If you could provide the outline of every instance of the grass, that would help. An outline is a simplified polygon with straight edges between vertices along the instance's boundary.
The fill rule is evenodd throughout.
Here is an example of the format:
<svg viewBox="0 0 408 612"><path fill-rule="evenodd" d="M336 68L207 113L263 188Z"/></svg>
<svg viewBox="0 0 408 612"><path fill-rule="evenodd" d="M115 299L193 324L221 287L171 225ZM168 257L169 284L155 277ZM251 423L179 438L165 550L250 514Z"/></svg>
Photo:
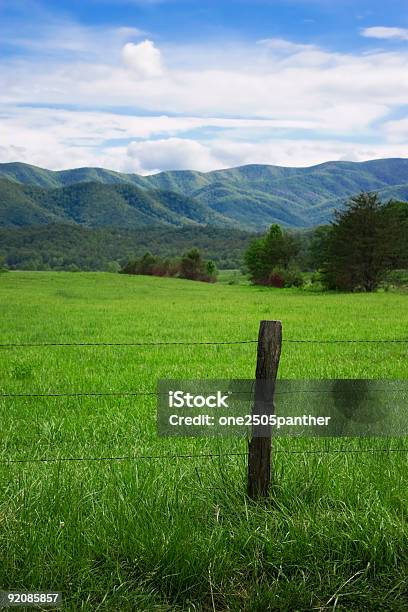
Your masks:
<svg viewBox="0 0 408 612"><path fill-rule="evenodd" d="M272 499L266 504L253 504L245 497L246 457L127 461L0 464L0 539L0 589L58 589L64 591L65 610L178 611L242 611L246 612L318 610L406 610L408 605L406 499L408 453L305 453L312 450L408 448L408 443L401 439L311 439L274 441L275 484ZM256 288L246 285L211 285L178 280L95 273L41 273L15 272L0 276L0 343L244 340L256 338L260 319L283 319L284 338L363 339L408 337L407 296L393 293L342 295ZM158 439L155 433L155 399L150 397L2 398L0 459L245 452L245 442L232 439ZM62 347L0 350L1 388L3 393L88 391L155 390L157 378L249 378L255 373L256 344L227 346L109 347ZM408 378L408 344L286 344L283 349L279 374L284 378Z"/></svg>

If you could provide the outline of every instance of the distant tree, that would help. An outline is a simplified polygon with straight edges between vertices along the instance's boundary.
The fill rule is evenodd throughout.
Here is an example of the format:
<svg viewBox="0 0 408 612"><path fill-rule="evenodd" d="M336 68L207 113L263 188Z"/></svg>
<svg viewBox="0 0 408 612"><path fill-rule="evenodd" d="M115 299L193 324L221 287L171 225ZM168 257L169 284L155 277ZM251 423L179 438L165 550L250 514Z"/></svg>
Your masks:
<svg viewBox="0 0 408 612"><path fill-rule="evenodd" d="M120 271L121 267L118 261L111 261L107 263L106 270L107 272L116 273Z"/></svg>
<svg viewBox="0 0 408 612"><path fill-rule="evenodd" d="M211 260L207 262L203 259L198 249L194 248L184 254L181 259L162 258L157 256L153 256L150 252L145 253L140 259L131 259L123 264L119 272L125 274L163 276L178 276L185 279L213 282L217 281L217 269L215 263Z"/></svg>
<svg viewBox="0 0 408 612"><path fill-rule="evenodd" d="M64 268L67 271L72 272L76 272L80 271L80 269L76 264L72 263L68 265Z"/></svg>
<svg viewBox="0 0 408 612"><path fill-rule="evenodd" d="M332 225L324 225L316 228L313 233L310 241L309 250L309 265L312 270L317 270L321 269L326 265L328 256L328 251L331 233L332 233Z"/></svg>
<svg viewBox="0 0 408 612"><path fill-rule="evenodd" d="M323 266L323 278L327 287L343 290L364 290L368 292L374 291L384 277L390 262L392 247L391 225L384 214L382 204L377 195L372 193L361 193L348 201L344 210L335 212L335 220L332 225L327 246L326 260Z"/></svg>
<svg viewBox="0 0 408 612"><path fill-rule="evenodd" d="M408 202L404 202L391 200L383 208L383 213L386 225L389 227L388 231L392 237L392 249L389 262L392 269L399 269L408 268Z"/></svg>
<svg viewBox="0 0 408 612"><path fill-rule="evenodd" d="M206 270L205 265L199 250L196 248L192 248L182 256L180 264L180 277L186 279L194 280L198 280L202 279L205 275Z"/></svg>
<svg viewBox="0 0 408 612"><path fill-rule="evenodd" d="M286 268L282 267L275 267L270 274L268 281L268 285L275 287L281 288L298 287L302 287L304 283L303 275L298 267L294 265L290 265L290 266Z"/></svg>
<svg viewBox="0 0 408 612"><path fill-rule="evenodd" d="M157 263L158 259L149 252L146 252L142 257L139 262L139 272L137 273L144 275L148 275L152 274L153 268Z"/></svg>
<svg viewBox="0 0 408 612"><path fill-rule="evenodd" d="M286 269L292 263L299 251L299 241L292 235L283 231L279 225L273 224L266 235L253 241L247 250L244 256L244 260L252 281L257 284L270 284L271 273L275 268L280 267Z"/></svg>
<svg viewBox="0 0 408 612"><path fill-rule="evenodd" d="M206 265L206 271L208 278L209 282L215 282L217 278L218 272L215 262L213 260L209 260Z"/></svg>
<svg viewBox="0 0 408 612"><path fill-rule="evenodd" d="M212 227L194 227L188 226L180 228L158 227L145 227L137 229L91 228L74 225L50 224L43 226L16 228L0 228L0 253L5 256L8 268L13 269L26 269L33 265L39 266L43 269L66 269L72 262L82 270L107 270L110 263L117 261L122 266L131 258L139 258L148 251L173 263L178 256L194 245L222 268L239 268L242 262L243 253L255 234L233 229ZM171 270L165 274L172 275Z"/></svg>

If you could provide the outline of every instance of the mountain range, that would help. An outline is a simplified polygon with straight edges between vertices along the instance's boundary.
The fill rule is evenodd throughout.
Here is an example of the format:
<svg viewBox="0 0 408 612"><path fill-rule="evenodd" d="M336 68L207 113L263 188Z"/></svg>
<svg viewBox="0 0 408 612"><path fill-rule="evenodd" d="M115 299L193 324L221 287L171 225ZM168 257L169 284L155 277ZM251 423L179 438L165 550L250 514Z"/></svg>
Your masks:
<svg viewBox="0 0 408 612"><path fill-rule="evenodd" d="M53 223L68 223L91 227L117 227L136 228L157 226L174 227L211 225L254 231L263 229L272 223L298 228L309 227L329 222L335 209L341 207L346 199L362 191L376 191L384 201L391 198L408 200L408 159L380 159L364 162L329 162L306 168L290 168L267 165L250 165L205 173L193 171L168 171L148 176L121 173L99 168L82 168L59 171L53 171L18 162L0 164L0 227L16 228Z"/></svg>

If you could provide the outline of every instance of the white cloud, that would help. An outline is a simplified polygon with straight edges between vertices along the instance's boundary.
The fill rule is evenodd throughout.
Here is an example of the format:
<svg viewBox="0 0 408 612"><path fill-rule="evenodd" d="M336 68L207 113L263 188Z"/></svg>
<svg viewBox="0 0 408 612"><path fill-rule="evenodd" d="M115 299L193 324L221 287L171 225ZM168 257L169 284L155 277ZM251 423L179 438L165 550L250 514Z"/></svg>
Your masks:
<svg viewBox="0 0 408 612"><path fill-rule="evenodd" d="M390 27L386 27L378 26L376 27L370 27L366 28L361 31L362 36L369 38L384 39L392 39L399 40L408 41L408 28Z"/></svg>
<svg viewBox="0 0 408 612"><path fill-rule="evenodd" d="M314 123L292 121L286 122L271 120L232 119L216 117L206 117L132 116L105 112L64 110L49 108L16 108L10 107L0 107L0 128L2 147L0 154L0 161L21 161L55 169L67 168L80 165L101 165L124 171L151 172L164 168L176 168L189 167L202 170L225 166L225 159L216 157L208 147L190 138L179 137L194 130L198 133L202 130L216 128L221 137L227 139L236 138L235 150L240 151L240 142L252 138L254 133L265 134L265 130L309 128L317 128ZM129 147L127 141L133 141Z"/></svg>
<svg viewBox="0 0 408 612"><path fill-rule="evenodd" d="M144 141L129 145L127 152L132 161L127 162L127 168L133 171L147 174L166 169L192 169L202 171L256 163L298 167L303 167L321 163L330 160L342 160L363 161L380 157L404 157L407 149L402 145L383 145L379 147L358 143L339 143L335 140L319 141L276 139L260 143L244 142L237 142L229 140L221 140L214 142L201 143L177 138L170 139Z"/></svg>
<svg viewBox="0 0 408 612"><path fill-rule="evenodd" d="M127 155L135 161L135 166L139 171L151 173L161 170L179 170L187 168L193 170L208 171L220 166L221 162L212 155L211 148L191 139L171 138L167 139L137 142L132 143L128 146Z"/></svg>
<svg viewBox="0 0 408 612"><path fill-rule="evenodd" d="M240 127L224 129L219 138L203 141L188 137L173 136L154 138L155 133L181 134L192 126L205 125L205 120L198 118L183 118L159 117L155 118L135 117L105 113L86 113L37 109L20 109L20 114L1 120L1 133L0 162L21 161L52 169L60 169L84 166L101 166L119 171L146 174L168 169L192 169L203 171L253 163L262 163L292 166L306 166L330 160L342 160L346 159L358 161L381 157L406 157L406 147L402 139L379 145L368 145L359 141L343 142L330 138L318 140L303 138L271 138L258 142L251 139L252 127L245 127L246 121ZM128 137L133 133L146 136L129 143L112 144L109 139ZM208 120L221 124L226 120ZM235 138L237 128L239 132L239 138Z"/></svg>
<svg viewBox="0 0 408 612"><path fill-rule="evenodd" d="M125 44L122 50L122 57L125 64L134 74L143 78L153 78L160 77L163 73L163 69L161 55L160 51L151 40L145 40L137 44L129 42Z"/></svg>
<svg viewBox="0 0 408 612"><path fill-rule="evenodd" d="M408 143L408 117L397 120L389 121L384 124L383 128L389 142L394 143Z"/></svg>
<svg viewBox="0 0 408 612"><path fill-rule="evenodd" d="M230 46L218 50L218 62L215 66L210 52L207 67L201 65L207 49L200 47L190 49L187 67L174 63L175 52L170 48L165 48L167 70L163 71L159 50L150 41L138 44L128 43L125 47L128 65L132 67L135 74L146 78L132 78L132 69L126 69L113 61L115 53L104 52L111 63L81 61L77 62L49 64L46 71L42 62L26 60L5 63L0 71L0 99L7 103L73 104L91 108L103 106L122 106L146 109L154 114L170 112L186 115L238 116L269 119L284 122L306 122L318 124L322 130L349 131L362 130L386 114L393 105L404 104L408 99L408 81L405 77L408 67L408 53L379 53L368 55L339 54L310 49L283 54L265 46L256 45L237 49Z"/></svg>
<svg viewBox="0 0 408 612"><path fill-rule="evenodd" d="M3 59L0 64L0 160L18 159L47 167L64 168L76 165L104 165L118 170L148 172L166 168L193 168L205 170L245 163L270 163L294 165L307 165L331 159L365 159L384 156L403 156L402 126L387 122L387 116L408 103L408 49L400 48L392 52L374 51L369 54L332 52L313 45L269 38L256 44L228 42L213 44L161 45L159 49L151 39L135 42L140 33L136 28L80 29L80 37L72 24L59 30L57 26L40 31L37 37L24 37L25 47L36 52ZM53 52L59 40L62 56ZM58 106L73 107L78 110L63 110ZM126 115L114 111L126 107Z"/></svg>

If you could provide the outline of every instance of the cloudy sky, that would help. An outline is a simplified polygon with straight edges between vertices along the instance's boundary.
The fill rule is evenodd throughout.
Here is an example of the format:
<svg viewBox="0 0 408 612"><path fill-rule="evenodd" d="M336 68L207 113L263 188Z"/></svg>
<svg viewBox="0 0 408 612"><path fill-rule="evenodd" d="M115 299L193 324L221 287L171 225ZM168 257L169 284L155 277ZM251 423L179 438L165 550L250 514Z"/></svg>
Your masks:
<svg viewBox="0 0 408 612"><path fill-rule="evenodd" d="M87 166L101 166L127 172L150 173L168 169L192 169L204 171L250 163L305 166L330 160L363 160L384 157L408 157L408 0L209 0L9 0L0 0L0 162L21 161L53 169Z"/></svg>

